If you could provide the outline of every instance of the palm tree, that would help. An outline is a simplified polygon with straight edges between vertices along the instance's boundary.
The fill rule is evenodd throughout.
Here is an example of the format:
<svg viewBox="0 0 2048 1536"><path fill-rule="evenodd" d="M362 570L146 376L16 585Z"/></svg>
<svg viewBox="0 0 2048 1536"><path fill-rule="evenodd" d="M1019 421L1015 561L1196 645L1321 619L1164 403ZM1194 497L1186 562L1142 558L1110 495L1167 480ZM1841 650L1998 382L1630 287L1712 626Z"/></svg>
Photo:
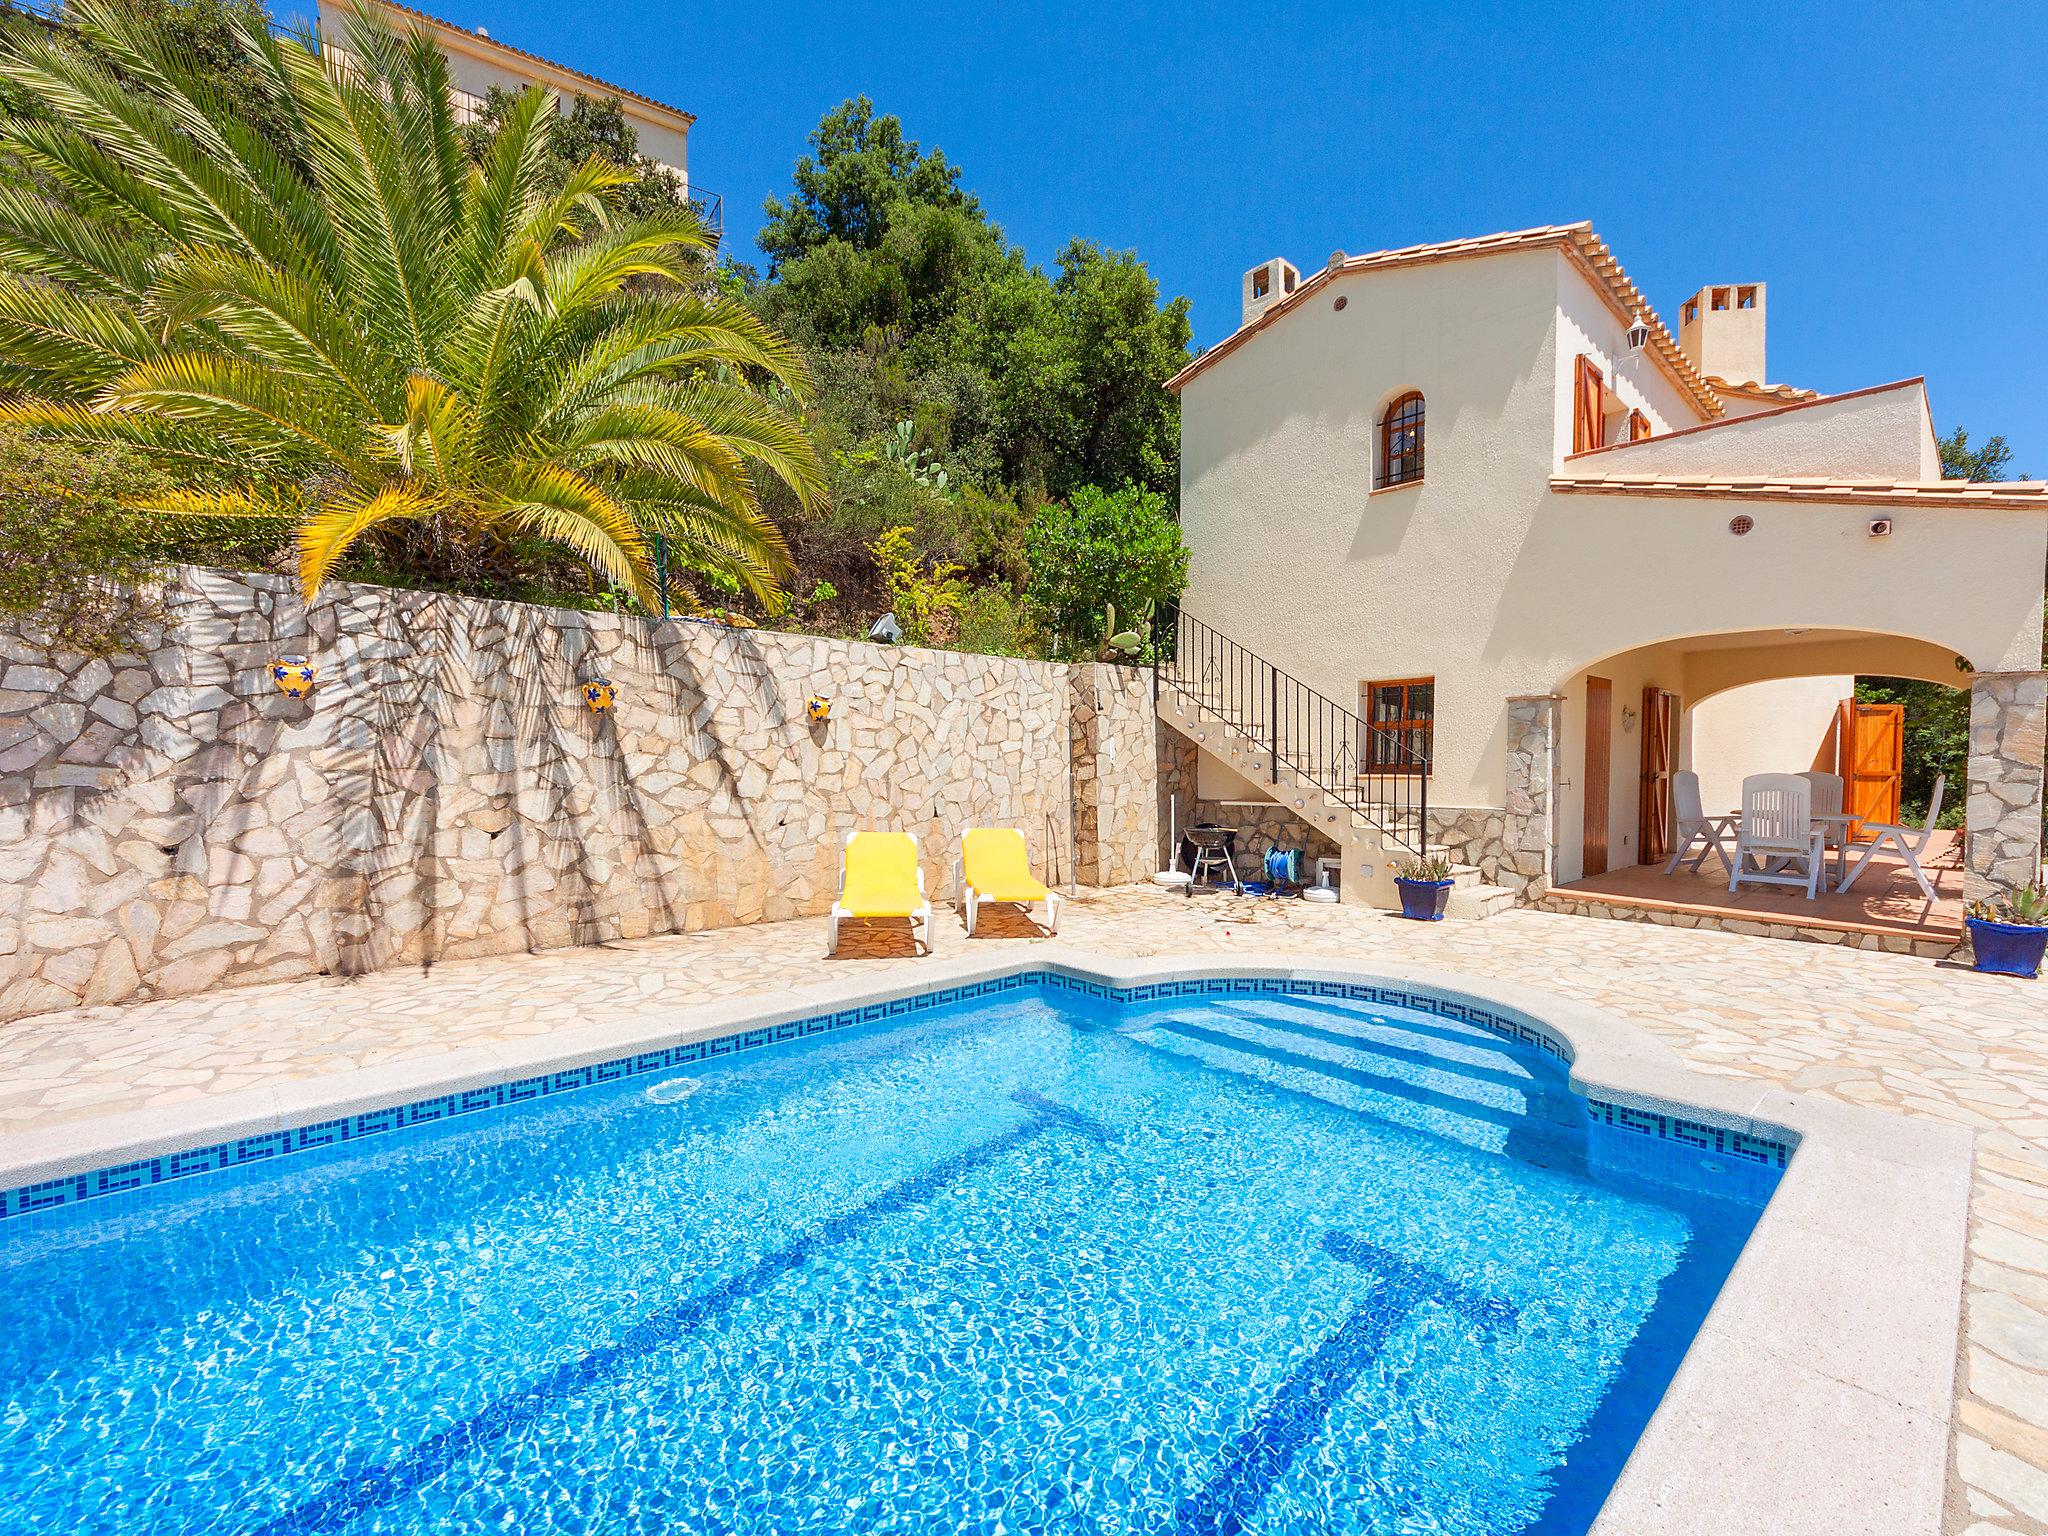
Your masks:
<svg viewBox="0 0 2048 1536"><path fill-rule="evenodd" d="M429 39L356 20L344 50L240 28L248 69L290 133L282 144L227 108L203 71L99 0L70 9L77 36L19 22L0 41L0 79L17 109L0 118L0 146L27 174L0 190L0 412L48 438L142 450L176 486L138 508L174 518L259 519L295 529L299 581L308 598L364 538L486 564L537 538L566 547L607 581L652 602L656 535L695 567L723 572L772 605L789 564L785 542L759 507L756 476L779 478L807 509L823 498L823 472L795 409L810 389L798 351L739 305L701 291L706 234L689 213L627 220L615 200L632 173L592 158L560 184L546 173L555 98L532 88L508 112L478 165L465 159L444 58Z"/></svg>

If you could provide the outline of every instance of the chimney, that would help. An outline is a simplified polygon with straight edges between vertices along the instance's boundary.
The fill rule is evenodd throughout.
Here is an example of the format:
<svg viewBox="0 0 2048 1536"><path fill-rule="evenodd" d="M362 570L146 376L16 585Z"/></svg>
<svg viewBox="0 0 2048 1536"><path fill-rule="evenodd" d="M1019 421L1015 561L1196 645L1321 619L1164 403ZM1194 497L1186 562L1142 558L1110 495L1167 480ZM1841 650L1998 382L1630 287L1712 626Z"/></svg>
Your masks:
<svg viewBox="0 0 2048 1536"><path fill-rule="evenodd" d="M1251 269L1244 276L1242 286L1242 309L1241 328L1252 323L1274 305L1295 291L1300 282L1298 269L1283 258L1273 258Z"/></svg>
<svg viewBox="0 0 2048 1536"><path fill-rule="evenodd" d="M1702 374L1734 383L1766 383L1765 311L1766 285L1760 283L1705 286L1684 302L1680 314L1679 347Z"/></svg>

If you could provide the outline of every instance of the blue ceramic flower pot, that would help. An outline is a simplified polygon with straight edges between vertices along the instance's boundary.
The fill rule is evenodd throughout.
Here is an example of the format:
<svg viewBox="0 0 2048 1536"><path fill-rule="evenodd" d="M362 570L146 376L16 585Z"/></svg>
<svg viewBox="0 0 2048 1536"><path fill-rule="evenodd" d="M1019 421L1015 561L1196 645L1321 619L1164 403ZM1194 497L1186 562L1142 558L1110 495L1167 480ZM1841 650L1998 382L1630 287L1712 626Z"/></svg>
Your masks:
<svg viewBox="0 0 2048 1536"><path fill-rule="evenodd" d="M2048 927L2011 924L1969 917L1966 922L1971 938L1975 969L1984 972L2033 978L2038 975L2044 952L2048 947Z"/></svg>
<svg viewBox="0 0 2048 1536"><path fill-rule="evenodd" d="M1402 915L1410 920L1437 921L1443 918L1454 882L1450 880L1429 881L1397 877L1395 881L1402 903Z"/></svg>

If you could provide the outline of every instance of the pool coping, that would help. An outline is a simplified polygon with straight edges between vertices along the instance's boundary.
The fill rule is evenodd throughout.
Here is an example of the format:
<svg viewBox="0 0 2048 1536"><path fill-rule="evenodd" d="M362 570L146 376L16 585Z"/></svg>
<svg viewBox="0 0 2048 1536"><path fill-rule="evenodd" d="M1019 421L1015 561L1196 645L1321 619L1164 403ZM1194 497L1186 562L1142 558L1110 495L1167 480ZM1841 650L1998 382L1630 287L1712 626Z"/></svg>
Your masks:
<svg viewBox="0 0 2048 1536"><path fill-rule="evenodd" d="M709 1039L1042 970L1118 988L1227 976L1350 984L1397 983L1523 1017L1556 1040L1576 1094L1792 1145L1790 1164L1593 1526L1593 1536L1633 1536L1654 1526L1661 1533L1932 1533L1940 1530L1953 1408L1974 1136L1966 1129L1794 1094L1757 1080L1712 1076L1689 1069L1673 1048L1633 1024L1555 993L1423 967L1260 954L1110 957L1053 941L986 959L965 955L680 1009L650 1009L592 1025L133 1112L0 1135L0 1191L261 1133L303 1127Z"/></svg>

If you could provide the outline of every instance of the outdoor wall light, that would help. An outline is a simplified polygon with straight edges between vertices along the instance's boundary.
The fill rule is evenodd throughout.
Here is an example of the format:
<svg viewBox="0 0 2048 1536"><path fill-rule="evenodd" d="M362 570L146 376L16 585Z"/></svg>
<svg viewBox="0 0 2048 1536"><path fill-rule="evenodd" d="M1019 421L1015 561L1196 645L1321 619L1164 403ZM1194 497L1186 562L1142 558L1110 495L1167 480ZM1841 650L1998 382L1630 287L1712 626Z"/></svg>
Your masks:
<svg viewBox="0 0 2048 1536"><path fill-rule="evenodd" d="M304 655L285 655L273 662L270 670L273 681L278 690L287 697L297 699L306 697L313 687L317 676L317 668Z"/></svg>
<svg viewBox="0 0 2048 1536"><path fill-rule="evenodd" d="M1633 317L1626 334L1627 352L1632 356L1640 355L1647 346L1650 339L1650 328L1638 313Z"/></svg>
<svg viewBox="0 0 2048 1536"><path fill-rule="evenodd" d="M616 698L614 685L610 679L600 677L584 683L581 688L583 700L593 713L600 714L611 712L615 706Z"/></svg>

